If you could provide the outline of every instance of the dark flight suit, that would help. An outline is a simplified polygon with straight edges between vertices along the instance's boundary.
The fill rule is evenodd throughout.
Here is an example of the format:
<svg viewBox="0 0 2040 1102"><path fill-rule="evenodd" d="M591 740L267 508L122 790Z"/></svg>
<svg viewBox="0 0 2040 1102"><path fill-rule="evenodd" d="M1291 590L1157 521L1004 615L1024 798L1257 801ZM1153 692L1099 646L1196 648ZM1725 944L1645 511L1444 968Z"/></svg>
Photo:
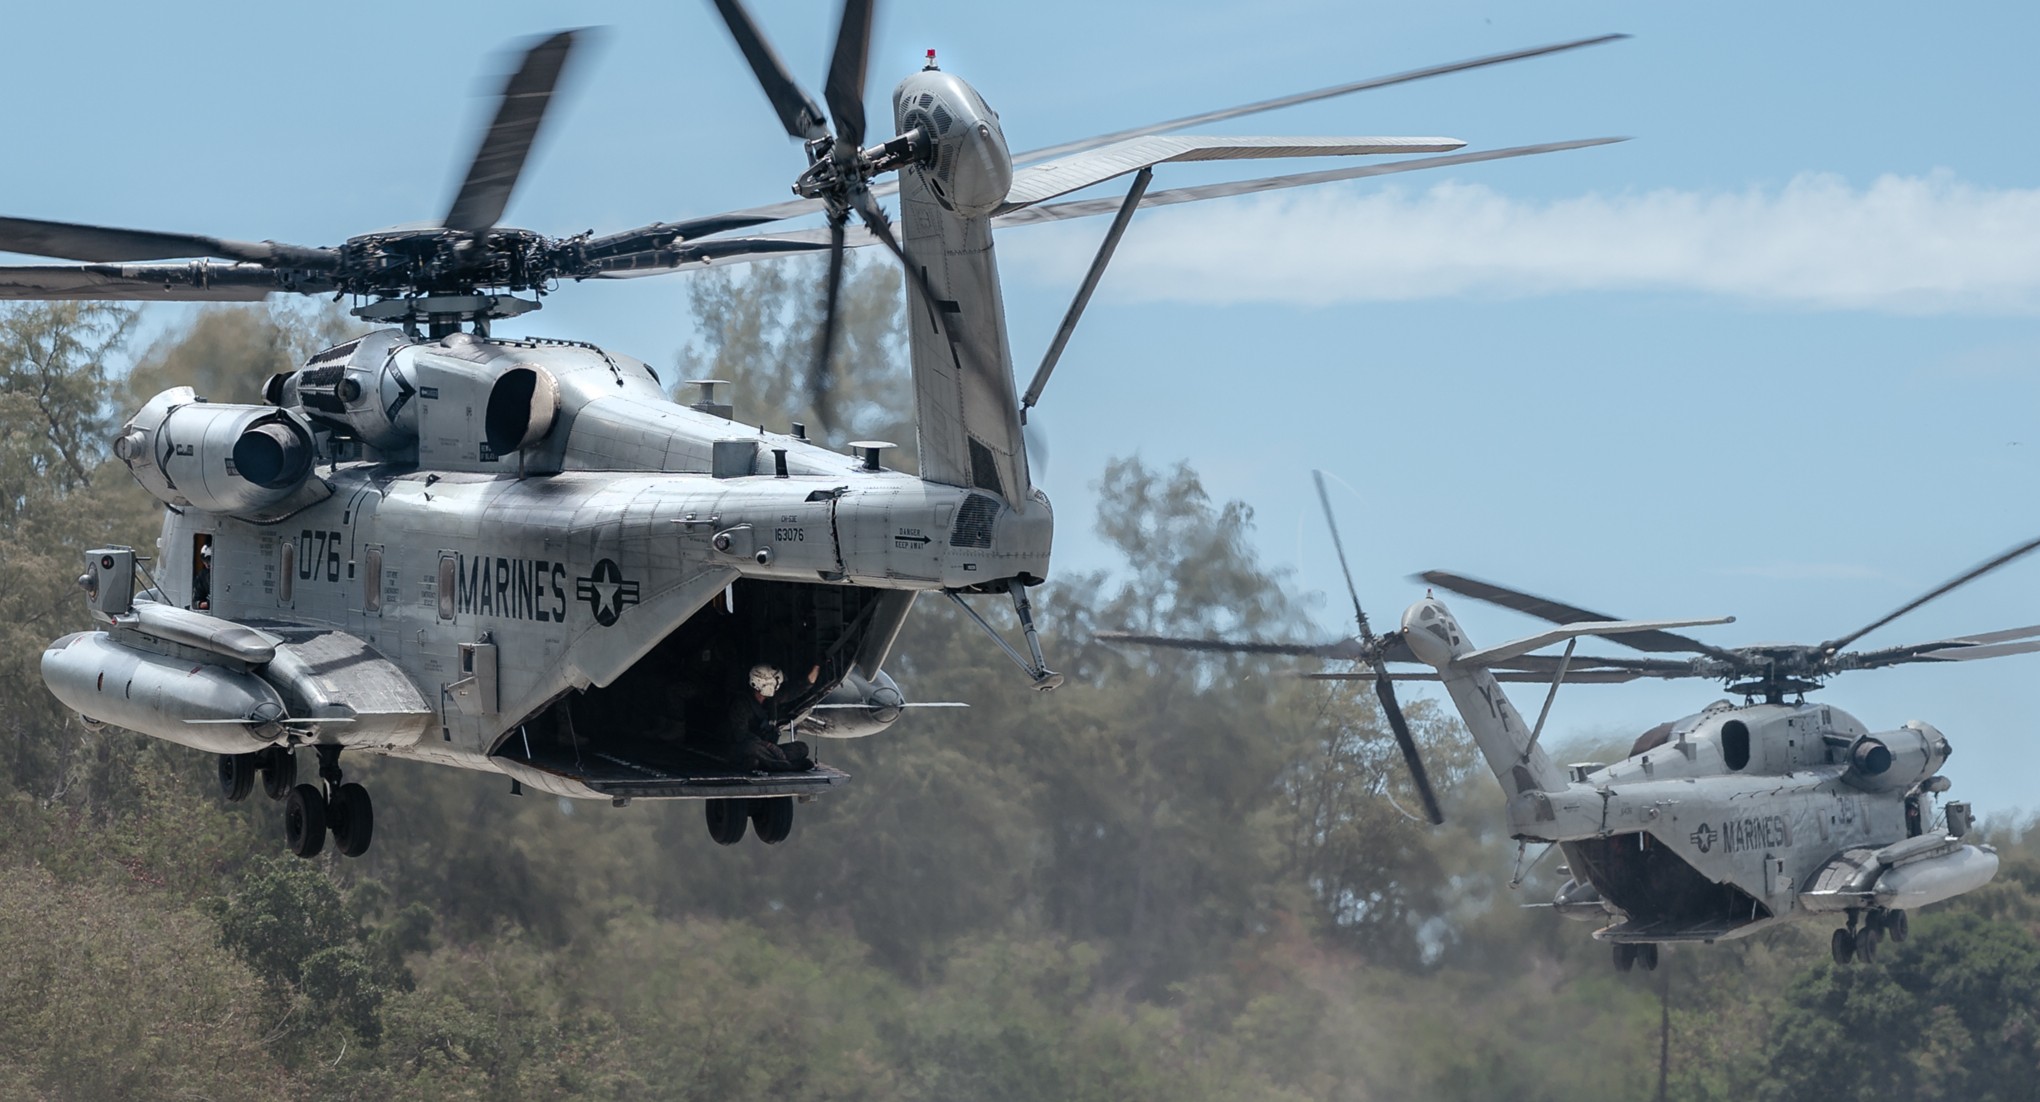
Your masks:
<svg viewBox="0 0 2040 1102"><path fill-rule="evenodd" d="M813 766L805 743L796 741L780 744L777 711L771 698L760 699L757 693L747 690L740 696L731 709L726 730L726 741L719 756L729 763L767 772L803 771Z"/></svg>

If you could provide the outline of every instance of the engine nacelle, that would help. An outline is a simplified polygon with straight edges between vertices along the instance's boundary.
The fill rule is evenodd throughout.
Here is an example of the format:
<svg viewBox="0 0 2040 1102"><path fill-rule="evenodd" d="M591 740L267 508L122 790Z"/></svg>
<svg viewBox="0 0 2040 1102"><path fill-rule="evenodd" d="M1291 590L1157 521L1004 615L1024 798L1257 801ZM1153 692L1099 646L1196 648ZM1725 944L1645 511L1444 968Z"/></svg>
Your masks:
<svg viewBox="0 0 2040 1102"><path fill-rule="evenodd" d="M158 394L121 429L113 444L115 453L150 494L166 504L228 514L258 513L281 504L300 492L312 475L317 447L310 425L297 413L273 407L207 403L198 399L191 387L176 387Z"/></svg>
<svg viewBox="0 0 2040 1102"><path fill-rule="evenodd" d="M903 712L904 698L893 679L881 670L869 681L852 670L841 684L827 694L819 706L800 722L798 733L804 736L832 738L862 738L882 732L898 720Z"/></svg>
<svg viewBox="0 0 2040 1102"><path fill-rule="evenodd" d="M1923 722L1911 721L1896 730L1865 735L1855 740L1847 749L1847 769L1842 779L1853 786L1867 791L1880 792L1904 791L1933 774L1947 759L1951 751L1948 741L1937 729Z"/></svg>
<svg viewBox="0 0 2040 1102"><path fill-rule="evenodd" d="M303 369L273 378L266 396L275 406L301 407L306 414L343 429L381 453L401 452L415 443L418 433L418 384L406 371L396 354L412 343L400 330L381 330L314 355Z"/></svg>
<svg viewBox="0 0 2040 1102"><path fill-rule="evenodd" d="M1005 201L1011 189L1013 174L1011 155L997 116L970 85L954 76L931 68L908 76L895 90L894 109L898 134L918 128L927 140L929 150L921 164L907 170L918 173L938 202L946 208L969 217L985 217Z"/></svg>

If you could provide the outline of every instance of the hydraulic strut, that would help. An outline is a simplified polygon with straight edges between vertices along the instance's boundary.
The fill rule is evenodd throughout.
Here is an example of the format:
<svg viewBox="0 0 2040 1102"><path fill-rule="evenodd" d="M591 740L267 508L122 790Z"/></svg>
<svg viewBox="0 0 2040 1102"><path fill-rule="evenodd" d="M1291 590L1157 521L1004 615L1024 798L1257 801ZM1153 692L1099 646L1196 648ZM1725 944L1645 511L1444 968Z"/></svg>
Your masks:
<svg viewBox="0 0 2040 1102"><path fill-rule="evenodd" d="M1033 688L1039 691L1050 691L1064 683L1064 676L1049 669L1046 664L1024 585L1008 581L1006 590L1013 602L1032 661L1018 651L954 589L943 591L1018 666L1029 676Z"/></svg>

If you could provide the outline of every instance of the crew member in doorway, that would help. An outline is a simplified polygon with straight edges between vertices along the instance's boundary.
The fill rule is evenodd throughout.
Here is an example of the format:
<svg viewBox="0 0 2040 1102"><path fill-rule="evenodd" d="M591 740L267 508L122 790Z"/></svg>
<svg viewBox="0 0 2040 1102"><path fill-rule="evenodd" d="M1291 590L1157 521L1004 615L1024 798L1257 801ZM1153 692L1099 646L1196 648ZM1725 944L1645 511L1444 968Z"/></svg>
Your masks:
<svg viewBox="0 0 2040 1102"><path fill-rule="evenodd" d="M732 763L767 772L785 772L811 769L813 764L806 744L799 741L779 743L782 720L776 697L784 683L784 675L772 664L760 663L750 668L748 675L747 692L740 697L731 717L727 758ZM817 665L808 672L807 681L810 686L818 679L820 669Z"/></svg>
<svg viewBox="0 0 2040 1102"><path fill-rule="evenodd" d="M212 547L209 541L201 546L199 553L199 565L194 574L192 591L193 597L192 608L196 610L209 611L212 574Z"/></svg>

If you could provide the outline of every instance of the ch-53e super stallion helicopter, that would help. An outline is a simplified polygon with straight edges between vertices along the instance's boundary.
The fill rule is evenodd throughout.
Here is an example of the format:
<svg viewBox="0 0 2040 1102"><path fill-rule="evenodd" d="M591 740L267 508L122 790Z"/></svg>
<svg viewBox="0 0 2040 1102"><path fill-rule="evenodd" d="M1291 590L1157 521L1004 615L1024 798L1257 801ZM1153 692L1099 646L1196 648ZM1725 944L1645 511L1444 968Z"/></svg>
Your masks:
<svg viewBox="0 0 2040 1102"><path fill-rule="evenodd" d="M1407 608L1396 631L1376 636L1360 606L1320 474L1317 487L1353 603L1359 635L1334 644L1298 645L1101 633L1108 640L1200 650L1302 655L1356 661L1361 671L1306 674L1313 679L1371 679L1430 821L1444 821L1392 687L1399 680L1441 681L1507 797L1506 818L1514 839L1555 845L1565 856L1569 875L1551 905L1567 918L1605 923L1594 936L1612 942L1616 968L1656 968L1659 944L1740 938L1791 920L1846 917L1830 941L1836 962L1873 958L1880 937L1906 938L1909 911L1983 886L1999 867L1994 849L1962 841L1972 822L1967 803L1933 804L1951 786L1938 771L1952 753L1947 737L1921 720L1877 732L1837 707L1804 699L1834 674L1904 664L1975 660L2040 650L2040 625L1866 651L1844 650L1862 636L2040 547L2040 539L2012 548L1857 631L1817 645L1711 646L1670 629L1732 622L1732 618L1631 622L1437 570L1418 576L1429 585L1550 621L1555 628L1491 647L1476 647L1442 602L1428 595ZM1724 700L1643 733L1620 762L1556 766L1537 744L1560 683L1615 683L1645 678L1722 680L1743 703ZM1501 689L1502 681L1550 683L1535 725L1525 723ZM1644 652L1692 657L1589 657L1573 653L1581 636L1601 637ZM1390 672L1391 663L1430 666L1430 672ZM1532 653L1564 641L1560 656Z"/></svg>
<svg viewBox="0 0 2040 1102"><path fill-rule="evenodd" d="M246 301L281 292L356 296L358 317L393 325L323 352L267 385L264 405L207 404L186 386L159 393L118 431L114 453L168 510L152 571L128 548L91 550L83 579L98 628L54 641L42 659L52 693L82 716L215 753L224 796L246 798L257 779L284 807L288 847L311 857L329 833L348 856L368 848L373 822L369 795L339 769L348 749L496 773L563 798L703 798L716 842L786 837L794 804L847 779L842 772L774 751L764 763L715 752L762 710L769 749L785 727L832 738L874 734L896 721L905 702L882 666L917 596L939 592L963 607L1041 689L1060 683L1042 656L1025 591L1048 576L1053 514L1030 479L990 232L994 226L1115 211L1118 216L1026 400L1033 404L1130 216L1138 207L1600 143L1559 143L1146 194L1152 165L1172 161L1448 151L1465 144L1449 138L1178 137L1169 131L1333 95L1605 41L1612 35L1349 84L1011 156L998 117L970 85L929 62L893 92L894 136L865 147L864 83L873 0L846 0L822 108L797 86L738 2L717 7L807 163L791 203L563 240L498 225L576 35L565 31L527 50L442 224L365 233L330 249L0 218L0 249L89 263L0 269L0 297ZM844 250L874 240L901 258L907 274L920 474L885 469L878 441L836 450L806 436L738 425L706 384L699 403L678 405L646 363L581 342L492 336L492 323L529 312L557 281L626 277L793 252L831 253L814 385L823 411ZM1002 639L964 597L1003 593L1016 609L1027 652ZM1124 201L1039 203L1126 173L1136 180ZM826 216L823 230L735 237L738 230L810 212ZM766 664L790 676L759 698L746 673ZM321 785L296 783L296 749L315 750ZM898 191L898 238L877 198Z"/></svg>

